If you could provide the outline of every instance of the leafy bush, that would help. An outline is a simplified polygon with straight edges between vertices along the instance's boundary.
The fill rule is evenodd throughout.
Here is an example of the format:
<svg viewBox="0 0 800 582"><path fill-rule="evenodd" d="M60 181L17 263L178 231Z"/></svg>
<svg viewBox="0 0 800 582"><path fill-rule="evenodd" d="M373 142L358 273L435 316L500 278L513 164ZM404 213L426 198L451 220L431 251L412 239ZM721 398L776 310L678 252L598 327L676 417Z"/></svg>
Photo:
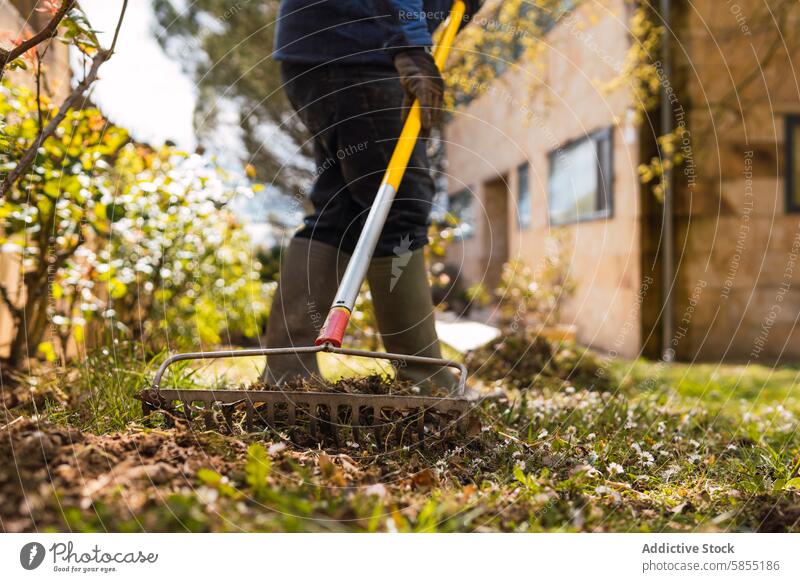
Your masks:
<svg viewBox="0 0 800 582"><path fill-rule="evenodd" d="M268 312L271 286L259 282L259 264L251 256L248 237L224 206L234 195L247 193L247 188L236 184L200 156L187 155L167 146L158 150L131 143L126 131L107 122L95 108L69 112L53 136L43 141L31 170L14 183L0 209L0 249L13 261L19 259L22 283L14 287L0 285L0 301L11 314L14 330L8 361L13 369L38 350L49 359L55 359L57 346L64 358L70 345L91 347L119 335L143 342L153 352L171 343L198 345L220 343L226 329L251 337L259 333ZM5 83L0 90L0 115L5 121L4 134L10 146L0 151L0 181L11 171L24 151L39 137L36 113L40 102L30 90Z"/></svg>
<svg viewBox="0 0 800 582"><path fill-rule="evenodd" d="M513 327L518 327L530 321L541 324L551 324L559 321L562 306L574 293L575 285L570 275L569 250L565 233L557 232L548 237L545 242L545 254L535 269L520 261L511 261L504 266L500 285L496 292L501 324Z"/></svg>
<svg viewBox="0 0 800 582"><path fill-rule="evenodd" d="M0 297L11 314L16 333L11 342L9 361L15 366L38 345L55 313L54 303L74 304L80 310L86 295L92 293L90 278L95 272L78 269L77 263L104 244L110 233L110 225L114 217L108 215L104 200L111 188L108 171L116 154L129 137L125 131L109 125L96 109L69 112L55 135L42 143L32 169L10 189L0 208L0 244L3 252L20 258L23 285L14 290L0 285ZM0 180L5 179L23 153L37 139L39 128L36 120L37 100L30 90L4 85L0 89L0 116L5 119L4 133L11 147L0 150Z"/></svg>
<svg viewBox="0 0 800 582"><path fill-rule="evenodd" d="M233 215L223 209L225 205L237 191L220 171L199 156L188 156L167 147L154 151L130 145L121 152L113 170L117 186L113 199L113 207L122 209L122 217L111 225L114 235L100 256L104 276L109 285L108 319L120 325L129 336L157 347L173 343L196 346L221 343L223 330L233 330L251 338L259 334L269 309L272 285L260 281L260 265L251 254L249 239Z"/></svg>

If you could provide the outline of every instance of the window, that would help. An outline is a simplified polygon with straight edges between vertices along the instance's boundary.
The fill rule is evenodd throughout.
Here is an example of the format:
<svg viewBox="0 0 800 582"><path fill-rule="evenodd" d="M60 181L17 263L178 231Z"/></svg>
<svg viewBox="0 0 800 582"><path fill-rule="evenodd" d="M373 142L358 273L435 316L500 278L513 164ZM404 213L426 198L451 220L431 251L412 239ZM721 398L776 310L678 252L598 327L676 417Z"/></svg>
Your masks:
<svg viewBox="0 0 800 582"><path fill-rule="evenodd" d="M786 212L800 212L800 149L797 148L800 146L800 115L792 115L786 117L786 173L785 177L786 185Z"/></svg>
<svg viewBox="0 0 800 582"><path fill-rule="evenodd" d="M525 229L529 227L531 223L532 207L529 184L529 166L527 162L517 167L518 181L518 195L517 208L518 224L520 229Z"/></svg>
<svg viewBox="0 0 800 582"><path fill-rule="evenodd" d="M551 224L566 224L581 221L610 217L612 213L612 186L613 182L612 137L611 127L595 132L582 139L571 142L549 154L550 169L548 189L549 216Z"/></svg>
<svg viewBox="0 0 800 582"><path fill-rule="evenodd" d="M474 197L470 188L466 188L450 195L448 209L449 213L453 215L457 221L457 225L455 233L456 237L462 239L466 239L473 236L475 229L474 203Z"/></svg>

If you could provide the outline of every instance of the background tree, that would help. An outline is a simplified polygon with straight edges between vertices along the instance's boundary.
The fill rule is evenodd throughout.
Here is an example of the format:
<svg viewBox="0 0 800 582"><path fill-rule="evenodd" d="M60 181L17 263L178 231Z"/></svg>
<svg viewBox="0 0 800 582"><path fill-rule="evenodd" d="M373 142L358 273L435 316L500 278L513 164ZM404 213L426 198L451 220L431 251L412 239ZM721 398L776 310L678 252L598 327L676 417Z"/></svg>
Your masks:
<svg viewBox="0 0 800 582"><path fill-rule="evenodd" d="M295 155L296 150L305 140L303 127L291 114L291 108L282 90L278 63L272 57L275 29L279 0L233 3L223 0L199 0L192 3L191 9L183 10L173 0L152 0L159 27L157 37L167 53L180 62L197 85L199 93L195 115L195 126L201 143L210 144L223 119L232 113L236 117L248 158L260 179L292 191L296 190L312 176L308 166L303 157L311 155L308 149L302 149L300 156Z"/></svg>

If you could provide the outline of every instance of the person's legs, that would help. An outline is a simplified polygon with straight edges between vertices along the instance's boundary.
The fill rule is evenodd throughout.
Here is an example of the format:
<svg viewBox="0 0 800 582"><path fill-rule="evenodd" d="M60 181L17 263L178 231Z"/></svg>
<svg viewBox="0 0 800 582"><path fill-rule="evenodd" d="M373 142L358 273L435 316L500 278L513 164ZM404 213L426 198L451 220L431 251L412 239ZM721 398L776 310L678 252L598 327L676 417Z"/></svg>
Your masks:
<svg viewBox="0 0 800 582"><path fill-rule="evenodd" d="M330 152L336 149L335 128L335 104L329 95L336 90L329 84L329 76L325 68L311 70L306 67L284 66L282 70L286 92L299 115L312 134L317 176L310 196L314 209L306 218L303 230L292 239L282 258L280 276L267 325L266 346L270 348L312 346L334 297L339 279L349 258L340 254L338 248L342 235L341 225L346 208L348 194L339 170L337 157ZM263 379L270 384L279 384L294 378L319 376L316 354L269 356Z"/></svg>
<svg viewBox="0 0 800 582"><path fill-rule="evenodd" d="M418 140L384 228L367 275L379 330L386 350L395 353L441 358L441 350L435 327L434 312L423 249L428 242L427 231L435 188L423 142ZM338 149L345 153L341 160L341 170L350 193L353 209L353 219L345 234L346 248L352 250L377 191L403 126L400 111L403 99L403 91L393 70L371 68L354 71L354 95L341 105L341 129L338 134ZM398 377L422 385L429 382L448 388L455 387L455 378L449 371L418 365L409 365L398 369Z"/></svg>
<svg viewBox="0 0 800 582"><path fill-rule="evenodd" d="M350 195L350 218L345 235L344 248L351 252L359 236L403 127L401 115L403 92L394 69L387 67L343 67L332 73L337 82L349 85L349 89L339 94L338 111L337 149L340 157L340 170ZM415 147L375 251L374 257L395 256L398 248L413 251L426 245L430 211L435 190L423 141L419 140Z"/></svg>
<svg viewBox="0 0 800 582"><path fill-rule="evenodd" d="M280 277L274 296L267 325L266 342L267 347L308 347L313 345L326 314L334 298L338 281L349 257L340 255L336 247L311 239L294 237L282 257ZM298 377L308 378L320 375L315 354L269 355L263 380L271 384L279 384Z"/></svg>
<svg viewBox="0 0 800 582"><path fill-rule="evenodd" d="M312 240L312 250L321 244L344 253L349 254L354 248L402 128L401 111L403 92L395 72L391 68L346 66L315 69L284 66L287 95L313 137L318 175L310 196L314 208L291 244L285 260L273 312L277 309L285 315L269 319L267 345L272 348L291 340L291 345L311 345L319 325L309 326L306 303L311 300L327 309L335 293L337 271L325 270L322 261L311 267L311 254L297 239ZM440 357L441 352L434 325L433 308L422 249L427 242L427 230L434 189L424 145L420 141L416 146L379 241L368 277L379 327L385 348L391 352ZM399 370L399 377L420 383L434 376L438 384L453 385L454 379L449 373L418 366L408 366ZM280 371L318 373L314 358L285 358ZM324 288L311 286L307 276L311 268L320 274L315 280L325 280Z"/></svg>

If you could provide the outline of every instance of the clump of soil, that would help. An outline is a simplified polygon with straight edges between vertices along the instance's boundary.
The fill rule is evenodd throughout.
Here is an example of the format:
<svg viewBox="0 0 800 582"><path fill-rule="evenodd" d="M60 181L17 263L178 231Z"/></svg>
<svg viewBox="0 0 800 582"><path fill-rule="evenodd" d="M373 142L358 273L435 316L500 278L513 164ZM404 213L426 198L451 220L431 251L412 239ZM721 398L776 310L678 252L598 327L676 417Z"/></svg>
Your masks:
<svg viewBox="0 0 800 582"><path fill-rule="evenodd" d="M317 446L293 447L286 439L272 440L262 435L255 440L269 455L273 469L266 479L277 514L261 503L242 510L239 501L247 503L253 493L248 484L246 475L252 436L244 439L184 426L168 430L147 430L132 428L124 433L96 435L29 417L18 417L0 428L0 532L61 531L79 530L104 531L183 531L188 527L201 532L205 526L172 519L171 496L191 497L215 508L203 514L203 523L214 522L220 530L229 522L219 518L214 502L203 496L203 486L218 487L220 492L228 492L242 518L255 519L274 519L298 511L296 503L310 506L318 496L334 490L338 504L350 497L343 492L372 486L376 494L404 499L412 491L421 491L445 481L458 482L469 479L467 444L455 450L441 439L430 438L423 454L400 448L376 456L357 449L323 452ZM324 512L325 499L315 506L315 511ZM437 459L450 459L448 466L437 463ZM480 454L492 456L492 447ZM215 475L224 480L211 482Z"/></svg>
<svg viewBox="0 0 800 582"><path fill-rule="evenodd" d="M599 357L592 351L578 347L572 342L554 342L530 332L509 330L500 335L498 339L468 353L464 361L471 372L480 378L489 381L501 381L506 385L522 389L530 388L540 384L560 386L571 385L580 388L600 390L610 390L612 380Z"/></svg>
<svg viewBox="0 0 800 582"><path fill-rule="evenodd" d="M50 527L62 529L66 519L65 508L91 509L95 503L107 501L124 491L124 502L119 503L119 510L132 518L145 506L157 498L154 489L176 490L192 484L196 471L203 467L211 467L220 472L231 471L246 454L246 444L236 439L227 439L221 436L177 430L134 431L122 434L96 435L26 417L18 417L0 430L0 531L11 532L30 531ZM224 446L215 445L215 440L224 439Z"/></svg>
<svg viewBox="0 0 800 582"><path fill-rule="evenodd" d="M754 531L768 533L776 533L797 531L800 526L800 503L788 495L774 494L761 494L746 502L752 507L752 514L749 525Z"/></svg>
<svg viewBox="0 0 800 582"><path fill-rule="evenodd" d="M256 390L274 391L278 390L287 391L335 393L408 396L425 396L444 397L453 396L450 392L431 383L420 387L411 382L402 380L394 380L378 375L372 375L367 377L345 378L333 383L318 379L299 378L287 381L281 388L261 382L252 385L249 389Z"/></svg>

